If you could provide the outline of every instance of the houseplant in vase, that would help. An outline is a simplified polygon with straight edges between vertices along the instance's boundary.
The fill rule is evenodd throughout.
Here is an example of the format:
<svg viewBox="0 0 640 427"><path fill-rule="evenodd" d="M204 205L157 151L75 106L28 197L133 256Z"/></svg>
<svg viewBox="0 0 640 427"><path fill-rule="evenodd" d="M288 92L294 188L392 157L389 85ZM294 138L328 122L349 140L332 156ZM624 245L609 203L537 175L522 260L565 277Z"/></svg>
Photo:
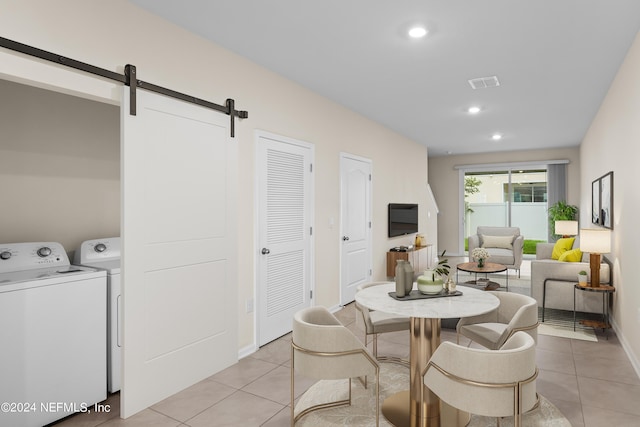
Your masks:
<svg viewBox="0 0 640 427"><path fill-rule="evenodd" d="M578 280L579 284L584 285L586 285L587 281L587 272L583 270L578 273Z"/></svg>
<svg viewBox="0 0 640 427"><path fill-rule="evenodd" d="M489 252L484 248L480 247L478 248L474 248L472 252L471 253L471 259L478 262L477 266L480 268L484 267L485 260L489 258L490 256Z"/></svg>
<svg viewBox="0 0 640 427"><path fill-rule="evenodd" d="M444 258L446 250L441 254L437 263L434 268L425 270L423 274L417 278L417 285L420 292L424 294L437 294L442 292L444 283L449 275L450 267L448 263L448 259Z"/></svg>

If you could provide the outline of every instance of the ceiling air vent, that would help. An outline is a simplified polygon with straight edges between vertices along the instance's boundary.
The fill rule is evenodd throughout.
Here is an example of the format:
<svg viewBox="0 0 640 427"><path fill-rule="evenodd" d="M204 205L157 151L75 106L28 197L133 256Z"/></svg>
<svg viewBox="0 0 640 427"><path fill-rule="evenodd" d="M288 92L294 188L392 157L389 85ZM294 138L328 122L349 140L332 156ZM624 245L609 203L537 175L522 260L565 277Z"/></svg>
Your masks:
<svg viewBox="0 0 640 427"><path fill-rule="evenodd" d="M492 76L488 77L484 77L472 79L468 80L469 83L473 90L477 89L497 87L500 85L497 76Z"/></svg>

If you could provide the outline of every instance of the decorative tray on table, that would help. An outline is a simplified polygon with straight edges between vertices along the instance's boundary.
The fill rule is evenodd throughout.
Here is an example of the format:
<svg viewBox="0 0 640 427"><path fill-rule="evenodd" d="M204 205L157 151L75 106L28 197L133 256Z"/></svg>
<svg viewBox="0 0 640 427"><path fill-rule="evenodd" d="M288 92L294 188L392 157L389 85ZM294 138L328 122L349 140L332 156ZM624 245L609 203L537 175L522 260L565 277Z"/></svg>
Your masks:
<svg viewBox="0 0 640 427"><path fill-rule="evenodd" d="M389 296L399 301L405 301L423 299L427 299L447 297L451 297L463 295L462 291L455 291L454 293L450 293L446 290L442 290L441 292L434 294L424 294L418 290L412 290L409 294L402 297L398 297L395 292L389 292Z"/></svg>

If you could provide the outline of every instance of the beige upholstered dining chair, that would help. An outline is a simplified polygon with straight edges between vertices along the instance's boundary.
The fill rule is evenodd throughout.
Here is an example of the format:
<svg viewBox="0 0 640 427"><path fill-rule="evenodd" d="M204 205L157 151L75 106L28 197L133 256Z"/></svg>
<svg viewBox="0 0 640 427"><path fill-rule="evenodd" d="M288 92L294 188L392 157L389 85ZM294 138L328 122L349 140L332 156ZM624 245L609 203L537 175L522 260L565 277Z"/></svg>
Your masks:
<svg viewBox="0 0 640 427"><path fill-rule="evenodd" d="M424 384L443 401L455 408L478 415L494 417L514 416L514 426L519 427L522 422L522 414L536 407L538 403L535 380L538 374L535 356L535 342L531 336L521 331L516 333L498 350L493 350L469 348L445 341L436 349L427 366L424 376Z"/></svg>
<svg viewBox="0 0 640 427"><path fill-rule="evenodd" d="M403 360L400 358L392 356L378 356L378 334L392 332L410 330L410 322L409 317L395 315L369 309L361 305L356 302L355 306L357 310L356 317L356 325L365 332L365 347L368 347L369 336L373 336L373 355L378 361L387 362L393 362L408 365L408 361ZM390 283L388 282L371 282L358 285L357 290L359 291L368 287Z"/></svg>
<svg viewBox="0 0 640 427"><path fill-rule="evenodd" d="M499 307L488 313L476 316L461 318L456 327L457 333L457 344L461 335L489 349L499 349L516 331L526 331L537 343L538 312L536 300L528 296L514 293L500 292L490 292L500 299Z"/></svg>
<svg viewBox="0 0 640 427"><path fill-rule="evenodd" d="M376 406L375 411L376 426L379 426L379 365L353 333L340 323L338 319L325 308L320 306L304 309L295 314L293 322L291 361L291 426L303 416L318 409L351 404L351 378L375 374L375 386ZM348 399L324 403L315 405L300 411L298 415L294 414L295 405L294 378L295 372L311 378L331 380L349 378Z"/></svg>

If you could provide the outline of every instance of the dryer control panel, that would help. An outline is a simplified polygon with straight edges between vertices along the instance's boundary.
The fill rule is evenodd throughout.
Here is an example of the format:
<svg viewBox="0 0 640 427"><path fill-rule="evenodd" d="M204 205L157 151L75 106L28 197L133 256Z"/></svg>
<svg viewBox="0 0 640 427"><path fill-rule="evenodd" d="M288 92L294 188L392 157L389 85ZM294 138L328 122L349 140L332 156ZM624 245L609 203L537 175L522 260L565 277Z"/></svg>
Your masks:
<svg viewBox="0 0 640 427"><path fill-rule="evenodd" d="M111 238L107 238L88 240L83 242L78 250L76 250L74 257L74 264L81 265L120 259L121 255L121 237L113 237Z"/></svg>
<svg viewBox="0 0 640 427"><path fill-rule="evenodd" d="M51 267L65 267L70 265L68 257L62 245L56 242L31 242L27 243L20 243L6 244L0 243L0 273L44 268Z"/></svg>

